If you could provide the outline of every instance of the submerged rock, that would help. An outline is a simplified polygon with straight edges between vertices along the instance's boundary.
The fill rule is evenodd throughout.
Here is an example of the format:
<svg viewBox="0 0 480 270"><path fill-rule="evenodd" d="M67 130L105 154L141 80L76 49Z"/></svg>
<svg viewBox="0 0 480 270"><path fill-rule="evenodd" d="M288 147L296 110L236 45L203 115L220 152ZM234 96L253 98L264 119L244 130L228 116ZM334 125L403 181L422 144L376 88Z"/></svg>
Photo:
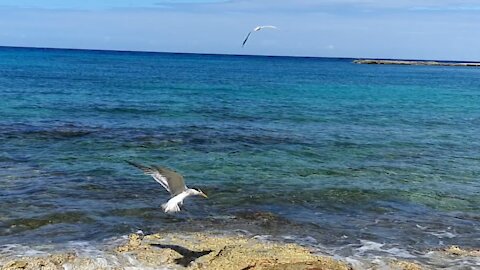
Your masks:
<svg viewBox="0 0 480 270"><path fill-rule="evenodd" d="M403 261L396 261L396 260L392 262L388 265L390 266L392 270L422 270L423 268L419 265L415 263L411 262Z"/></svg>
<svg viewBox="0 0 480 270"><path fill-rule="evenodd" d="M480 250L471 250L463 249L458 246L451 246L442 250L444 252L451 255L460 256L461 256L480 257Z"/></svg>
<svg viewBox="0 0 480 270"><path fill-rule="evenodd" d="M133 267L161 269L222 270L278 270L282 269L289 270L312 270L316 269L329 270L351 270L350 266L342 262L326 257L314 255L307 249L294 244L284 244L267 242L252 238L244 237L218 235L202 233L185 233L180 234L168 233L143 236L135 234L130 235L127 243L108 251L110 257L116 258L110 262L97 258L82 258L73 253L69 253L39 257L26 257L8 262L0 268L5 270L24 269L42 269L46 270L69 269L127 269Z"/></svg>

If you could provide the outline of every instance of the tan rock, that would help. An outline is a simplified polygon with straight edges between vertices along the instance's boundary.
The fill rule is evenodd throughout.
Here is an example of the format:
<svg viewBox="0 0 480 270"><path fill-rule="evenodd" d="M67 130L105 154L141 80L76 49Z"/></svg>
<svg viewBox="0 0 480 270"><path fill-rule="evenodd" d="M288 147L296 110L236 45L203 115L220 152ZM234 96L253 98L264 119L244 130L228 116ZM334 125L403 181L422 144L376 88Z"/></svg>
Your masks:
<svg viewBox="0 0 480 270"><path fill-rule="evenodd" d="M130 234L128 238L130 238L129 239L128 243L122 246L117 247L117 251L121 252L125 252L138 248L141 244L141 240L142 242L140 235L136 234Z"/></svg>
<svg viewBox="0 0 480 270"><path fill-rule="evenodd" d="M109 256L115 257L114 265L100 264L96 258L83 258L71 253L60 254L41 257L27 257L4 264L0 269L9 270L51 270L64 269L64 265L73 270L80 269L84 270L91 269L124 269L132 266L157 268L167 266L173 269L206 270L298 270L350 270L351 266L327 257L314 255L306 248L293 244L285 244L266 242L251 238L198 233L184 233L180 234L156 234L143 237L134 234L130 235L127 243L107 252Z"/></svg>
<svg viewBox="0 0 480 270"><path fill-rule="evenodd" d="M452 255L461 256L465 256L480 257L480 250L469 250L463 249L458 246L451 246L443 250L445 252Z"/></svg>
<svg viewBox="0 0 480 270"><path fill-rule="evenodd" d="M28 258L24 258L20 260L13 261L8 263L1 268L3 270L14 270L21 269L30 270L35 270L39 269L44 270L55 270L59 269L63 270L64 269L62 265L66 263L71 262L75 259L75 255L68 253L66 254L52 255L45 257Z"/></svg>
<svg viewBox="0 0 480 270"><path fill-rule="evenodd" d="M117 251L127 250L145 265L154 265L161 262L166 262L190 269L207 269L211 270L246 269L258 270L269 269L337 269L346 270L351 268L347 265L329 258L314 255L308 250L297 245L289 244L278 244L262 242L258 240L243 237L217 236L197 233L179 235L173 234L164 237L157 235L146 236L142 245L135 247L127 247Z"/></svg>
<svg viewBox="0 0 480 270"><path fill-rule="evenodd" d="M392 268L392 270L422 270L423 268L419 265L415 263L411 262L403 261L394 261L390 263L390 265Z"/></svg>

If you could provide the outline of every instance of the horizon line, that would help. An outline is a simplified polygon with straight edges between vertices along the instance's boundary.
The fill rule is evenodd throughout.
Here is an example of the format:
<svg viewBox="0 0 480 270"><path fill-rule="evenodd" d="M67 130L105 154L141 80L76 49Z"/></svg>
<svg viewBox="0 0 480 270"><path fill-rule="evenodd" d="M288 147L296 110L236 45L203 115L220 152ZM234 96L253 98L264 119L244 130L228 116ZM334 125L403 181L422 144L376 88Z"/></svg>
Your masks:
<svg viewBox="0 0 480 270"><path fill-rule="evenodd" d="M313 59L317 58L322 59L334 59L357 60L395 60L428 61L456 62L466 62L466 60L452 60L430 59L397 58L383 58L361 57L356 57L334 56L330 57L320 56L296 55L273 55L251 54L239 54L217 53L184 52L157 51L131 50L102 49L80 48L56 47L46 47L26 46L22 46L0 45L0 49L24 49L47 50L56 50L79 51L102 52L129 53L136 53L159 54L172 54L195 55L227 56L254 57L288 58L306 58ZM480 61L469 61L468 62L476 63L480 63Z"/></svg>

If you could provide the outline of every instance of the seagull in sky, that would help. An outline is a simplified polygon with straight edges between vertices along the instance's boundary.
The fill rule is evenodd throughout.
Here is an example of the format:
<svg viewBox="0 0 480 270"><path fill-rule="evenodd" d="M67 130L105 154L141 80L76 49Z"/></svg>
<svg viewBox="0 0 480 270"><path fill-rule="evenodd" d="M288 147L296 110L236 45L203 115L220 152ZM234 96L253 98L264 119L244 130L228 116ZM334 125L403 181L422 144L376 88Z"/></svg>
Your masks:
<svg viewBox="0 0 480 270"><path fill-rule="evenodd" d="M153 165L149 167L134 162L126 161L126 162L135 167L143 171L146 175L150 175L170 193L171 197L166 203L162 204L162 209L167 213L173 213L178 212L182 209L179 207L183 205L183 200L189 196L194 195L202 196L208 198L206 194L199 189L191 189L186 186L182 175L170 169L163 167Z"/></svg>
<svg viewBox="0 0 480 270"><path fill-rule="evenodd" d="M275 26L270 25L266 25L264 26L259 26L255 27L252 31L249 32L243 42L242 47L244 47L247 41L252 33L252 32L256 32L266 28L275 29L279 29Z"/></svg>

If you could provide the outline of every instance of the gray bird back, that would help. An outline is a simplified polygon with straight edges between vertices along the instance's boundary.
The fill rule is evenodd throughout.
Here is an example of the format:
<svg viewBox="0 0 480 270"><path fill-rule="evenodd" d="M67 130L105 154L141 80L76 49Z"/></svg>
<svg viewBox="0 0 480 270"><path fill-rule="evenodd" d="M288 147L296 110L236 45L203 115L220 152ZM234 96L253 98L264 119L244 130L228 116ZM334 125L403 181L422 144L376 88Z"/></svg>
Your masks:
<svg viewBox="0 0 480 270"><path fill-rule="evenodd" d="M186 190L186 186L182 175L172 170L168 169L167 168L153 165L152 167L156 169L160 174L164 176L167 180L171 195L175 196Z"/></svg>

